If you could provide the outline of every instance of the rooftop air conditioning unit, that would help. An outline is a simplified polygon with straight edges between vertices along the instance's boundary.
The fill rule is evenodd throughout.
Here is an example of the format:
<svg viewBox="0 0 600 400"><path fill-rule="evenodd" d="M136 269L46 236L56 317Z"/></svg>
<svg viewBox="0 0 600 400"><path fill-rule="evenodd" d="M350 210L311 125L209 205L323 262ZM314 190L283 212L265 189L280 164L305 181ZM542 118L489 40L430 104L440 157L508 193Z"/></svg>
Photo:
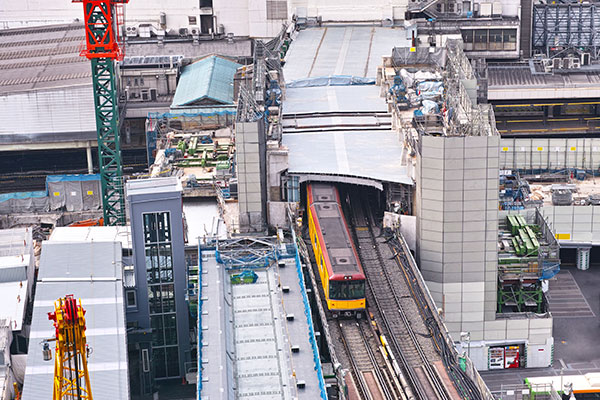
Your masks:
<svg viewBox="0 0 600 400"><path fill-rule="evenodd" d="M190 34L194 37L196 38L200 36L200 28L197 26L190 26L189 29Z"/></svg>
<svg viewBox="0 0 600 400"><path fill-rule="evenodd" d="M571 67L575 69L577 69L581 67L581 60L578 58L575 57L571 58Z"/></svg>
<svg viewBox="0 0 600 400"><path fill-rule="evenodd" d="M589 65L591 62L591 57L590 53L584 53L582 54L581 55L581 65Z"/></svg>
<svg viewBox="0 0 600 400"><path fill-rule="evenodd" d="M137 26L127 26L125 29L125 36L128 37L137 37L139 33L138 30Z"/></svg>
<svg viewBox="0 0 600 400"><path fill-rule="evenodd" d="M503 13L502 7L502 3L499 1L494 1L493 4L492 12L492 16L497 17L502 16L502 11Z"/></svg>
<svg viewBox="0 0 600 400"><path fill-rule="evenodd" d="M553 59L552 60L553 64L552 65L553 69L562 69L563 67L563 60L560 58L555 58Z"/></svg>
<svg viewBox="0 0 600 400"><path fill-rule="evenodd" d="M139 32L139 36L145 38L150 38L151 36L151 25L149 24L140 24L140 25L138 28Z"/></svg>
<svg viewBox="0 0 600 400"><path fill-rule="evenodd" d="M189 32L188 33L188 28L179 28L179 36L188 36Z"/></svg>
<svg viewBox="0 0 600 400"><path fill-rule="evenodd" d="M479 16L484 17L491 17L492 13L492 3L480 3Z"/></svg>

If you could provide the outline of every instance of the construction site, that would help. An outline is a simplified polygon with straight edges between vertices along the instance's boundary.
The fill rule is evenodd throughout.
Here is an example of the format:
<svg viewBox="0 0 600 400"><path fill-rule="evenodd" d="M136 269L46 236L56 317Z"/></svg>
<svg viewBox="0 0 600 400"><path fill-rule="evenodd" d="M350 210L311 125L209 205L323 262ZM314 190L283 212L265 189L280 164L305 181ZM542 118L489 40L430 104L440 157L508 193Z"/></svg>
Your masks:
<svg viewBox="0 0 600 400"><path fill-rule="evenodd" d="M0 5L0 286L0 350L0 400L290 399L519 400L575 398L581 400L600 395L598 329L600 285L600 141L600 40L595 2L520 0L479 1L359 0L196 1L80 0L52 6L28 0Z"/></svg>

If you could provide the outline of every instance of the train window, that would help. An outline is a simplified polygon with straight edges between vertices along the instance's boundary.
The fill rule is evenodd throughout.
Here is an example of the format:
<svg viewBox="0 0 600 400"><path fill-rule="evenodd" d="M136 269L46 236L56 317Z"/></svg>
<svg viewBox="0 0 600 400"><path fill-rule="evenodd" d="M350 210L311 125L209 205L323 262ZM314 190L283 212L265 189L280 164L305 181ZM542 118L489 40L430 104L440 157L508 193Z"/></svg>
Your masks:
<svg viewBox="0 0 600 400"><path fill-rule="evenodd" d="M365 284L364 280L359 280L355 281L330 281L329 294L329 298L335 300L345 300L360 299L365 297Z"/></svg>

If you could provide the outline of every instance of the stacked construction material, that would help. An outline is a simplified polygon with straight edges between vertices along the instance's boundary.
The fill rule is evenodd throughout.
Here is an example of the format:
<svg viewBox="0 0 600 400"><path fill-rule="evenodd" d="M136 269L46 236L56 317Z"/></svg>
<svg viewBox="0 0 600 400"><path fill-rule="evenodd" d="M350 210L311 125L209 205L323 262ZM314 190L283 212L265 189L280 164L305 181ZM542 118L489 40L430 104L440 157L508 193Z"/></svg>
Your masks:
<svg viewBox="0 0 600 400"><path fill-rule="evenodd" d="M508 226L512 235L511 241L516 255L521 257L526 256L537 256L539 245L536 232L534 231L535 227L527 224L523 216L519 215L509 215L507 218Z"/></svg>

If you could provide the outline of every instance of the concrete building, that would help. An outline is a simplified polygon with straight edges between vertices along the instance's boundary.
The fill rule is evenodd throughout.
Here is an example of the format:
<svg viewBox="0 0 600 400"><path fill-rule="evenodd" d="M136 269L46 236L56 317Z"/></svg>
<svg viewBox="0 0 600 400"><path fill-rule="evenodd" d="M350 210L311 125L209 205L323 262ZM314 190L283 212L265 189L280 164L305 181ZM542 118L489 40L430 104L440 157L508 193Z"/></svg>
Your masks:
<svg viewBox="0 0 600 400"><path fill-rule="evenodd" d="M131 330L129 336L129 345L130 353L136 353L141 366L139 387L142 395L151 395L154 380L179 379L184 376L191 360L189 309L186 301L187 269L184 253L184 234L182 208L181 185L175 177L143 180L131 180L127 182L126 191L132 236L133 262L135 273L135 284L125 291L127 320ZM151 366L147 361L152 360Z"/></svg>
<svg viewBox="0 0 600 400"><path fill-rule="evenodd" d="M87 343L92 350L88 360L88 367L93 397L99 399L129 400L129 383L122 274L122 252L121 243L116 241L101 241L81 243L78 239L78 243L48 241L43 244L29 339L29 348L22 396L23 400L36 400L46 398L52 393L54 381L54 362L43 360L41 341L55 337L55 330L48 318L48 312L54 311L54 301L72 293L76 299L81 299L83 307L86 311L86 333Z"/></svg>
<svg viewBox="0 0 600 400"><path fill-rule="evenodd" d="M542 316L520 312L509 313L498 310L498 204L500 136L495 127L491 105L477 103L476 98L474 73L462 50L460 41L447 41L447 58L440 63L448 76L443 82L445 92L444 109L453 111L442 114L441 120L432 115L414 116L412 110L395 109L396 125L400 127L405 142L416 156L412 160L416 185L415 207L416 221L416 253L422 274L437 305L442 311L445 324L455 342L469 343L471 358L478 369L496 368L495 354L499 349L504 350L535 356L527 358L527 367L548 366L552 361L552 319L548 313ZM395 68L409 68L411 63L401 57L402 52L398 51L394 59ZM422 70L433 72L435 68Z"/></svg>

